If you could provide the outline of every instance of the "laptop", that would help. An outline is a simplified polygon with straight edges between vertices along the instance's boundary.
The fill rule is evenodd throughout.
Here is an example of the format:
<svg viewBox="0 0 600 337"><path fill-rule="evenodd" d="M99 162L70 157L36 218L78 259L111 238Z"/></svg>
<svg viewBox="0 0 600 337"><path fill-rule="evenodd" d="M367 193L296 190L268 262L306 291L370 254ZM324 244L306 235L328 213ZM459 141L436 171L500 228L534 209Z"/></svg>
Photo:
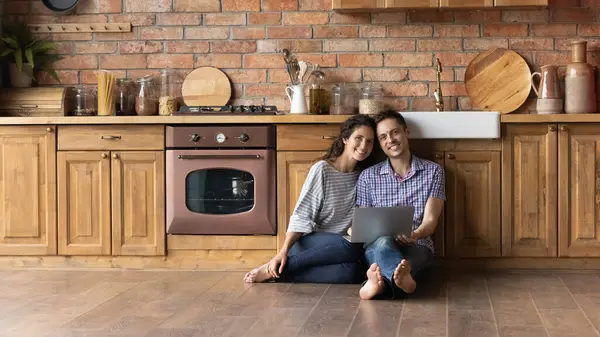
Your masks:
<svg viewBox="0 0 600 337"><path fill-rule="evenodd" d="M396 206L392 207L359 207L354 210L354 215L351 234L351 241L358 243L370 243L383 236L390 236L395 237L399 234L403 234L409 237L413 230L413 218L415 209L414 206Z"/></svg>

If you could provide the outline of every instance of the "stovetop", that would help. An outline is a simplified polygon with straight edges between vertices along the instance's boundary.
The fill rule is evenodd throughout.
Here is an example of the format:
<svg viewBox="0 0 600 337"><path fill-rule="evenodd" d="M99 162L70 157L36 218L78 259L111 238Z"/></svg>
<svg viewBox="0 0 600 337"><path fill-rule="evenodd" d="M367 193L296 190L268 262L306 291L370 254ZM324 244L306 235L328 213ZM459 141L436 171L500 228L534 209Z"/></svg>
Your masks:
<svg viewBox="0 0 600 337"><path fill-rule="evenodd" d="M223 106L181 106L179 110L172 115L202 115L206 114L215 115L229 115L233 114L240 115L276 115L278 111L276 106L254 105L227 105Z"/></svg>

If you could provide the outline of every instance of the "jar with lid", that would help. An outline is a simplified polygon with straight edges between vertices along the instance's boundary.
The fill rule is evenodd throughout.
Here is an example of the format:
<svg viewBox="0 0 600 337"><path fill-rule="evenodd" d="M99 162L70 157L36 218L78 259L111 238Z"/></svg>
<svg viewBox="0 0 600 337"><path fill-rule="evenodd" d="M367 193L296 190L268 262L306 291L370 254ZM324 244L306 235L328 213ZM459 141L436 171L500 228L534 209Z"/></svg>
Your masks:
<svg viewBox="0 0 600 337"><path fill-rule="evenodd" d="M332 102L330 108L329 113L333 115L351 115L357 113L357 97L356 92L353 87L349 87L346 83L342 83L336 85L332 90Z"/></svg>
<svg viewBox="0 0 600 337"><path fill-rule="evenodd" d="M132 79L128 78L119 78L116 82L115 97L115 101L116 115L136 115L135 105L136 97L135 88L135 84Z"/></svg>
<svg viewBox="0 0 600 337"><path fill-rule="evenodd" d="M329 111L330 100L330 96L327 91L324 87L325 78L325 74L319 70L314 70L311 75L311 80L309 84L309 114L327 114Z"/></svg>
<svg viewBox="0 0 600 337"><path fill-rule="evenodd" d="M177 74L173 69L162 69L160 76L160 92L158 100L158 111L159 115L164 115L168 116L177 111L178 107L178 101L180 94L179 95L181 84L180 78Z"/></svg>
<svg viewBox="0 0 600 337"><path fill-rule="evenodd" d="M372 83L368 83L362 86L359 102L359 113L362 114L373 115L379 113L384 108L383 95L383 91L381 85Z"/></svg>
<svg viewBox="0 0 600 337"><path fill-rule="evenodd" d="M138 87L135 106L135 110L138 116L139 115L147 116L152 115L156 115L158 110L158 102L154 90L154 81L152 76L146 76L137 80Z"/></svg>
<svg viewBox="0 0 600 337"><path fill-rule="evenodd" d="M97 115L97 95L96 90L94 87L86 85L79 85L74 87L70 87L68 91L68 106L69 104L68 114L74 116L93 116Z"/></svg>

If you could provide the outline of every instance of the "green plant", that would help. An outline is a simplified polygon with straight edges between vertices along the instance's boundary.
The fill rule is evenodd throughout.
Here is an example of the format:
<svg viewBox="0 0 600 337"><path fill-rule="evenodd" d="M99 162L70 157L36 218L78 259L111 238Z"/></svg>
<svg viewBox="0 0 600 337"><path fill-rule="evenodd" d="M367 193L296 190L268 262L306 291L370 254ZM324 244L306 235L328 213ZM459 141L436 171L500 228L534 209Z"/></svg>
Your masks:
<svg viewBox="0 0 600 337"><path fill-rule="evenodd" d="M15 23L4 25L2 38L0 37L3 47L0 57L10 57L9 61L16 63L17 69L22 72L24 60L31 65L34 71L45 71L54 79L60 83L58 76L52 66L54 62L63 58L50 52L58 50L54 42L35 38L25 23L21 22L15 22Z"/></svg>

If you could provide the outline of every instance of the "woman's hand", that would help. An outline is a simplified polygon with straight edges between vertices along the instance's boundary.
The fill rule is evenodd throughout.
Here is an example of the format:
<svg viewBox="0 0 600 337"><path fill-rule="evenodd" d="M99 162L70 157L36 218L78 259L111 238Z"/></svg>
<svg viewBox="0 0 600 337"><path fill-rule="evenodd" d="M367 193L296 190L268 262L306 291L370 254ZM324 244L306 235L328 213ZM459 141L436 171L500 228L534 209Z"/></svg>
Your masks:
<svg viewBox="0 0 600 337"><path fill-rule="evenodd" d="M281 273L282 273L287 261L287 252L281 251L271 259L267 266L267 272L273 277L279 278Z"/></svg>
<svg viewBox="0 0 600 337"><path fill-rule="evenodd" d="M396 237L396 241L400 244L406 245L413 244L414 244L419 237L418 235L414 230L411 234L411 237L407 237L406 235L402 234L398 234Z"/></svg>

